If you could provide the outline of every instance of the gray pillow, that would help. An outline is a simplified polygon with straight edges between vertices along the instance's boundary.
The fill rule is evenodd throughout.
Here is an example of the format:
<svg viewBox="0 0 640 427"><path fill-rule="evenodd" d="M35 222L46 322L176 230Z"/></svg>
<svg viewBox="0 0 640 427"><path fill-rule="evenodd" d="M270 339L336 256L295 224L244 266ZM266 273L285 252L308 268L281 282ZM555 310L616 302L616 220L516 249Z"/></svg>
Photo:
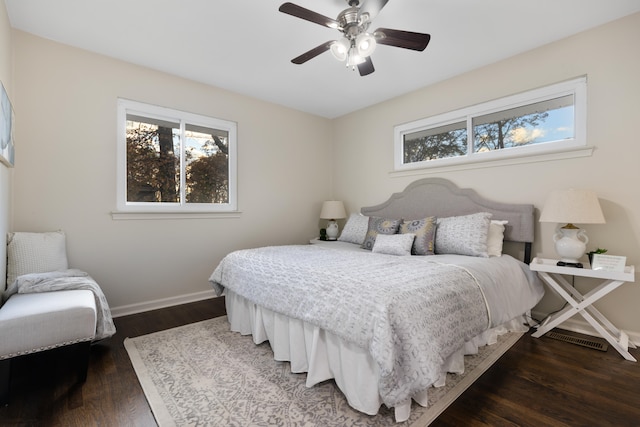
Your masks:
<svg viewBox="0 0 640 427"><path fill-rule="evenodd" d="M396 220L377 217L369 217L367 234L361 248L372 250L377 236L379 234L391 235L397 233L401 221L400 219Z"/></svg>
<svg viewBox="0 0 640 427"><path fill-rule="evenodd" d="M416 220L404 220L401 225L399 232L403 234L408 233L416 234L413 244L412 249L412 255L433 255L434 251L436 228L436 217L433 216L422 219Z"/></svg>
<svg viewBox="0 0 640 427"><path fill-rule="evenodd" d="M487 240L492 213L482 212L470 215L442 218L437 219L437 226L435 242L435 254L454 254L484 257L488 257Z"/></svg>

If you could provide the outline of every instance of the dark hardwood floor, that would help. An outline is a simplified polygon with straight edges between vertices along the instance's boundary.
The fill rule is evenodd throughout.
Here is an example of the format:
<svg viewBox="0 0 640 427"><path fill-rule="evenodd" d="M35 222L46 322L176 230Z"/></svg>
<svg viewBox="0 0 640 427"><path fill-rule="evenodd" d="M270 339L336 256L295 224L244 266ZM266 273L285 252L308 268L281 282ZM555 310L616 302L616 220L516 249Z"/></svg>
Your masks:
<svg viewBox="0 0 640 427"><path fill-rule="evenodd" d="M640 426L640 365L626 361L611 347L606 353L544 337L536 339L527 334L497 362L441 415L431 426ZM223 299L214 299L114 319L118 330L114 337L92 346L88 379L81 387L75 384L74 355L63 349L18 358L14 363L10 405L0 408L0 426L156 426L155 422L123 345L124 338L137 336L219 316L225 313ZM633 350L634 357L640 358L640 351Z"/></svg>

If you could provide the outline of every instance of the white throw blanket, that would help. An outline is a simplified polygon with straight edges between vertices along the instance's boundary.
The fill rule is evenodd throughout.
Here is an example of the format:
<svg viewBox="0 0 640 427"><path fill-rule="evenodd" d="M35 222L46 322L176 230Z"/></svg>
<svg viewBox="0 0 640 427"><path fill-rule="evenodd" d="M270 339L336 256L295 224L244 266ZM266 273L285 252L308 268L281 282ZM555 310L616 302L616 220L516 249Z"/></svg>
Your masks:
<svg viewBox="0 0 640 427"><path fill-rule="evenodd" d="M425 257L404 257L361 252L350 252L327 250L314 245L271 247L237 251L226 256L212 274L210 280L219 295L227 288L253 302L276 312L314 324L362 347L367 349L378 365L380 373L379 392L385 404L393 407L428 387L440 377L440 369L443 361L470 339L486 329L489 323L487 308L481 289L467 269L431 262Z"/></svg>
<svg viewBox="0 0 640 427"><path fill-rule="evenodd" d="M97 320L95 341L110 337L116 332L107 300L98 284L85 272L75 269L68 270L20 275L8 288L3 297L5 300L15 293L23 294L28 293L45 292L65 290L90 290L94 294L97 312Z"/></svg>

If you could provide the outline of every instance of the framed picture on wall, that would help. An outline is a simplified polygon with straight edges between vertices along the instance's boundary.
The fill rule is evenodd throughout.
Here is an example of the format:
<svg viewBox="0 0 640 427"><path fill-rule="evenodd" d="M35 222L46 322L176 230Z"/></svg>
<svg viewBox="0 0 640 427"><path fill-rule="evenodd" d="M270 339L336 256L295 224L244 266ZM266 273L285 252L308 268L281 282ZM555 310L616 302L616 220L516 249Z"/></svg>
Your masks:
<svg viewBox="0 0 640 427"><path fill-rule="evenodd" d="M15 151L13 134L14 124L14 114L12 106L7 93L3 84L1 85L0 102L0 162L1 162L10 167L14 166Z"/></svg>

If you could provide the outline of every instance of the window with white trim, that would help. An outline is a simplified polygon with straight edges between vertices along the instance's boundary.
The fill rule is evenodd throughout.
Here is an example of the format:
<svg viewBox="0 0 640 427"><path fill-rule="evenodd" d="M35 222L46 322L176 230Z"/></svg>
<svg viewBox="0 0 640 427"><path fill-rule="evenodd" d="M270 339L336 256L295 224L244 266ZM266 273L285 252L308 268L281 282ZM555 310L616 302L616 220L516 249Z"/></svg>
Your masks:
<svg viewBox="0 0 640 427"><path fill-rule="evenodd" d="M172 212L176 213L203 212L232 212L237 210L236 181L237 125L233 122L123 99L118 99L118 212Z"/></svg>
<svg viewBox="0 0 640 427"><path fill-rule="evenodd" d="M394 165L396 171L445 166L529 156L571 150L586 146L586 77L560 83L409 123L394 127Z"/></svg>

